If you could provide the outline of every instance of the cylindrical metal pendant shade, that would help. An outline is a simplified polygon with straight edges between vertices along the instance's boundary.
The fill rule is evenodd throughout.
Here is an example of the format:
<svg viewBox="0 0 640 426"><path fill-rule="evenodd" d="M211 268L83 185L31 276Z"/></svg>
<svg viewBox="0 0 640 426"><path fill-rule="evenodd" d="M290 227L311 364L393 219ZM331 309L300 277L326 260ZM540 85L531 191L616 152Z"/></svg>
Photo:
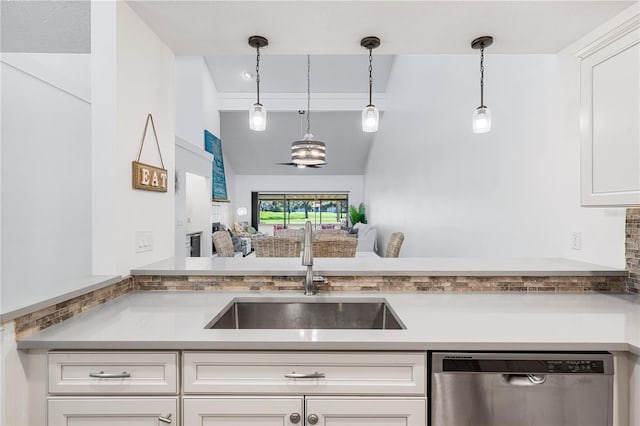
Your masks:
<svg viewBox="0 0 640 426"><path fill-rule="evenodd" d="M293 142L291 146L291 162L298 165L310 166L311 165L324 165L326 162L326 146L324 142L314 140L312 134L306 134L303 140Z"/></svg>

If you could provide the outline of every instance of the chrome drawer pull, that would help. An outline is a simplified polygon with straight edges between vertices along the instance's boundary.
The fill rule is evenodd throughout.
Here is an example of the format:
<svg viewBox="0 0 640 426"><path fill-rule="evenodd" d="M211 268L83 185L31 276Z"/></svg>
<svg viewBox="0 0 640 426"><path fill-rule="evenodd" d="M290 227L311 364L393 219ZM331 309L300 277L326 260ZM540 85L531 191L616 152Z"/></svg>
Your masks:
<svg viewBox="0 0 640 426"><path fill-rule="evenodd" d="M106 373L103 371L98 372L100 373L90 373L89 376L93 378L104 378L108 379L123 378L130 378L131 374L125 371L121 373Z"/></svg>
<svg viewBox="0 0 640 426"><path fill-rule="evenodd" d="M158 417L158 419L159 421L167 424L171 424L172 422L172 415L170 412L168 415L163 417L163 416Z"/></svg>
<svg viewBox="0 0 640 426"><path fill-rule="evenodd" d="M317 372L307 374L301 373L294 373L296 372L289 373L284 375L285 378L298 379L308 379L325 378L325 374L324 373L320 373L316 371Z"/></svg>

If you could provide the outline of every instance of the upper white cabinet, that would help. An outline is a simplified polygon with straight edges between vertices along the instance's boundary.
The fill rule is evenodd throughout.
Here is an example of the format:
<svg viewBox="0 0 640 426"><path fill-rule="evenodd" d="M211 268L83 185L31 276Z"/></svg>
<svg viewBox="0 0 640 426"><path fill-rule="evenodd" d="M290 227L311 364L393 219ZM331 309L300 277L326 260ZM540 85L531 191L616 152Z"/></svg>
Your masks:
<svg viewBox="0 0 640 426"><path fill-rule="evenodd" d="M639 27L640 17L637 15L619 27L599 39L578 53L581 60L581 198L583 206L627 206L640 205L640 31Z"/></svg>

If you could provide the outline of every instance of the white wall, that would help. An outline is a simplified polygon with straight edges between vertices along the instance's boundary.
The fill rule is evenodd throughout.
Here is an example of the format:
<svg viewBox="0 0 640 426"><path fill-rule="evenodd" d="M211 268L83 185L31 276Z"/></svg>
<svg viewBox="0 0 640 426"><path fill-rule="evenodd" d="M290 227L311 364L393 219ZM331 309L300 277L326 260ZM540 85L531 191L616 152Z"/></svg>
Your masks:
<svg viewBox="0 0 640 426"><path fill-rule="evenodd" d="M349 203L357 206L363 199L363 176L359 175L325 176L305 176L269 175L237 175L235 181L236 186L235 190L236 208L245 207L249 214L241 219L234 210L235 221L250 221L251 203L251 192L295 192L321 193L327 191L349 193Z"/></svg>
<svg viewBox="0 0 640 426"><path fill-rule="evenodd" d="M211 244L204 244L204 240L208 240L208 236L210 232L209 217L209 205L211 197L211 176L213 156L176 136L176 174L175 197L175 217L176 221L175 234L176 256L185 256L185 240L187 232L192 232L187 221L188 186L187 181L187 174L199 175L205 181L206 191L190 195L198 199L192 199L191 203L197 203L201 206L202 214L206 219L206 224L200 224L198 230L203 231L203 246L201 246L201 256L208 256L211 252Z"/></svg>
<svg viewBox="0 0 640 426"><path fill-rule="evenodd" d="M493 111L493 130L488 134L474 135L471 131L471 114L479 102L478 55L400 56L395 60L387 91L388 108L370 154L365 179L365 197L370 223L378 227L382 249L391 232L402 231L406 236L402 256L560 257L569 256L616 266L623 266L624 217L616 214L604 216L602 211L579 208L578 137L578 74L567 81L565 64L555 55L491 55L489 50L485 62L485 102ZM566 252L570 231L582 231L585 250L579 254Z"/></svg>
<svg viewBox="0 0 640 426"><path fill-rule="evenodd" d="M122 271L126 274L132 268L173 256L174 252L174 187L170 184L174 181L175 157L174 137L175 133L175 63L174 54L149 28L127 4L118 2L117 68L118 118L119 167L120 172L118 181L121 192L122 212L120 252L123 256ZM131 189L131 161L137 157L142 130L148 113L153 115L158 135L164 168L168 170L168 189L166 193ZM153 232L153 251L135 254L135 231L148 229ZM149 135L146 140L140 161L154 165L161 164L154 138Z"/></svg>
<svg viewBox="0 0 640 426"><path fill-rule="evenodd" d="M93 168L94 181L93 193L99 195L100 200L94 204L94 274L126 274L133 268L174 255L174 218L175 96L175 62L173 53L149 28L127 4L122 2L93 2L92 7L92 60L97 74L92 79L94 114L93 146L95 150ZM169 185L167 193L131 189L131 162L137 158L147 113L153 114L165 168L168 172ZM140 161L154 165L161 165L152 131L147 136ZM135 234L137 230L151 230L153 237L153 251L135 253Z"/></svg>
<svg viewBox="0 0 640 426"><path fill-rule="evenodd" d="M176 132L178 137L188 142L196 148L204 151L204 133L205 129L217 136L221 137L219 106L219 94L203 56L177 56L176 60L177 112ZM229 203L210 202L207 210L210 222L227 221L232 218L235 210L235 201L233 196L235 189L235 173L231 164L225 162L225 173ZM185 209L180 203L182 198L178 198L176 208L177 215L176 234L176 248L181 244L178 237L182 231L180 224L186 222L186 217L180 216ZM184 168L181 163L177 163L177 168ZM225 145L223 140L223 158L225 151ZM210 192L207 200L211 199ZM212 172L205 176L210 177ZM177 160L183 158L178 156Z"/></svg>
<svg viewBox="0 0 640 426"><path fill-rule="evenodd" d="M216 136L220 136L220 117L218 107L218 93L208 68L202 56L176 56L176 102L177 106L176 115L176 135L200 149L204 149L204 129L208 130Z"/></svg>
<svg viewBox="0 0 640 426"><path fill-rule="evenodd" d="M207 256L211 255L211 241L209 237L211 228L209 208L210 204L209 199L211 188L211 180L197 174L186 173L186 227L188 233L202 232L201 241L201 256Z"/></svg>
<svg viewBox="0 0 640 426"><path fill-rule="evenodd" d="M196 147L200 149L204 150L204 136L203 131L204 127L203 110L203 74L202 76L203 58L200 56L176 56L176 135Z"/></svg>
<svg viewBox="0 0 640 426"><path fill-rule="evenodd" d="M187 204L189 202L187 190L187 172L198 175L207 180L209 191L201 201L204 206L204 214L208 216L211 196L212 155L204 150L204 107L205 90L204 85L205 77L204 72L206 68L202 56L177 56L176 61L176 187L175 212L176 216L175 235L176 256L184 256L186 232L192 232L193 226L188 223ZM203 251L201 255L208 255L212 251L208 243L208 251ZM211 229L208 225L201 230ZM208 236L208 232L202 236ZM192 199L191 203L197 202Z"/></svg>
<svg viewBox="0 0 640 426"><path fill-rule="evenodd" d="M204 128L208 130L215 135L220 137L221 133L219 107L219 97L218 92L206 62L203 59L201 63L202 73L202 102L203 108L202 112L204 124Z"/></svg>
<svg viewBox="0 0 640 426"><path fill-rule="evenodd" d="M2 244L2 313L8 312L73 289L73 285L80 277L91 275L91 146L88 142L91 137L90 58L87 54L3 54L2 59Z"/></svg>

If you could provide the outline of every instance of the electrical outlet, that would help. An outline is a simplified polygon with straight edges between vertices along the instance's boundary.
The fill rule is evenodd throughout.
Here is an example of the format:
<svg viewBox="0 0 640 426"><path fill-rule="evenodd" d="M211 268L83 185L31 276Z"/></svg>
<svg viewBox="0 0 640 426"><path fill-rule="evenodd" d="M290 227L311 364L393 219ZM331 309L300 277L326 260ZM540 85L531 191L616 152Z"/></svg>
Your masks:
<svg viewBox="0 0 640 426"><path fill-rule="evenodd" d="M570 248L574 250L581 250L582 242L582 233L580 232L571 232L570 235Z"/></svg>
<svg viewBox="0 0 640 426"><path fill-rule="evenodd" d="M138 230L135 234L135 245L136 253L147 252L153 250L153 234L151 230Z"/></svg>

